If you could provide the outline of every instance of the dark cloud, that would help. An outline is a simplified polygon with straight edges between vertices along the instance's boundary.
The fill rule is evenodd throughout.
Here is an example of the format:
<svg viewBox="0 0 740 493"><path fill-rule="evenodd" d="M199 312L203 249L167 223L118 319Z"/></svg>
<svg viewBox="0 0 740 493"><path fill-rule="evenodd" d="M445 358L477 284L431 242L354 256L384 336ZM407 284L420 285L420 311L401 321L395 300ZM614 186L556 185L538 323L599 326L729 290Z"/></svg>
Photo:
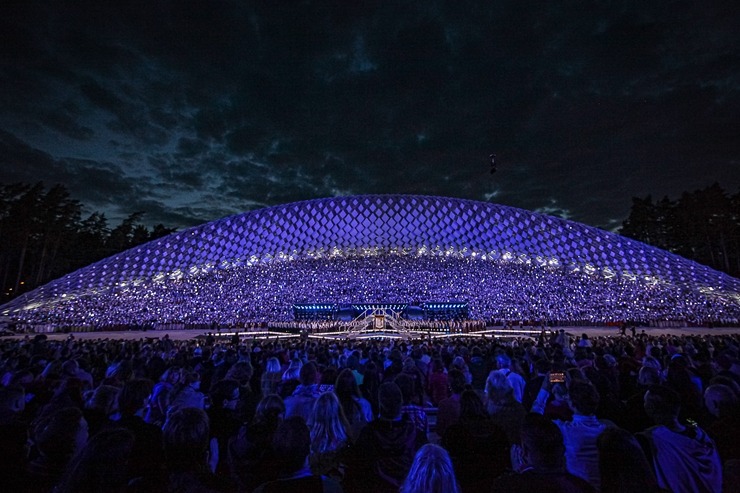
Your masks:
<svg viewBox="0 0 740 493"><path fill-rule="evenodd" d="M77 199L118 216L145 209L147 220L181 227L264 205L345 193L424 193L493 201L559 215L611 229L627 215L632 196L671 196L718 181L732 193L740 184L737 166L740 120L740 36L735 26L734 2L695 4L660 1L629 5L620 2L560 3L525 1L326 2L156 1L106 5L89 1L58 3L30 0L0 6L0 120L3 179L67 183ZM488 154L497 153L498 173L488 174Z"/></svg>

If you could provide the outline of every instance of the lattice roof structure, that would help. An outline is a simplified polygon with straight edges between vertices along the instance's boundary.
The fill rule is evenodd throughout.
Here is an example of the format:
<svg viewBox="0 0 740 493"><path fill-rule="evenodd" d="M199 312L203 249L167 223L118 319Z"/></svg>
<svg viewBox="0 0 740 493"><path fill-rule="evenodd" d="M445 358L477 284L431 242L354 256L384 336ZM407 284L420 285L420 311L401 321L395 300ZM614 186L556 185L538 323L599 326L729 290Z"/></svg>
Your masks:
<svg viewBox="0 0 740 493"><path fill-rule="evenodd" d="M740 306L740 280L660 249L583 224L507 206L453 198L409 195L366 195L310 200L266 208L228 217L172 234L112 256L62 277L21 296L0 308L0 315L22 318L27 311L37 313L61 303L73 303L75 299L105 296L115 289L134 284L151 283L152 289L169 280L179 280L216 270L245 269L251 266L321 257L335 257L338 262L348 255L357 257L382 252L411 255L449 255L492 262L517 261L608 277L624 277L643 282L667 283L683 292L711 296L737 311Z"/></svg>

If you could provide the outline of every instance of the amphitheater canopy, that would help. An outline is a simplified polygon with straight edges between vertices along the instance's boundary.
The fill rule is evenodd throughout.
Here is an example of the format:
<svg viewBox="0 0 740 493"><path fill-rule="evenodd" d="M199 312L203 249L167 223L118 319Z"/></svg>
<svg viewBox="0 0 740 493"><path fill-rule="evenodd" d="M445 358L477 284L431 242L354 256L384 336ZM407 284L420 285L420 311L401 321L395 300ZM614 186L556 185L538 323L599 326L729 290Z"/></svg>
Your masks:
<svg viewBox="0 0 740 493"><path fill-rule="evenodd" d="M248 273L250 268L269 269L271 265L320 259L341 261L376 256L395 256L463 259L467 262L512 263L592 276L602 279L624 279L648 285L659 283L676 290L719 302L733 311L740 305L740 281L729 276L670 253L593 227L529 211L489 203L441 197L405 195L367 195L311 200L267 208L225 218L172 234L105 259L51 282L0 307L0 315L22 317L25 312L38 313L60 304L66 306L78 299L103 301L105 297L128 286L142 286L155 291L169 282L183 283L192 278L208 279L209 273L235 271Z"/></svg>

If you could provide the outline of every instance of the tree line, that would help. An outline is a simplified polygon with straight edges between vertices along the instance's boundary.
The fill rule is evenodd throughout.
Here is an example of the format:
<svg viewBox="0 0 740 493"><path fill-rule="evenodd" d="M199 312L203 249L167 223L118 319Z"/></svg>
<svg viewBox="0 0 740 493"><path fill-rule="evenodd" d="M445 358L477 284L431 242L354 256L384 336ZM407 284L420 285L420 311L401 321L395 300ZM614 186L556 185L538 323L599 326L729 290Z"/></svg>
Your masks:
<svg viewBox="0 0 740 493"><path fill-rule="evenodd" d="M83 204L72 198L65 185L55 185L48 189L40 182L32 185L20 183L0 185L0 304L49 281L109 256L176 231L159 224L150 229L141 223L144 212L133 212L119 224L111 228L105 215L97 211L83 218Z"/></svg>
<svg viewBox="0 0 740 493"><path fill-rule="evenodd" d="M644 198L633 197L629 217L624 221L619 233L623 235L672 252L736 277L740 277L740 192L730 196L719 184L715 183L705 188L691 192L683 192L677 200L672 200L667 197L654 201L650 195Z"/></svg>

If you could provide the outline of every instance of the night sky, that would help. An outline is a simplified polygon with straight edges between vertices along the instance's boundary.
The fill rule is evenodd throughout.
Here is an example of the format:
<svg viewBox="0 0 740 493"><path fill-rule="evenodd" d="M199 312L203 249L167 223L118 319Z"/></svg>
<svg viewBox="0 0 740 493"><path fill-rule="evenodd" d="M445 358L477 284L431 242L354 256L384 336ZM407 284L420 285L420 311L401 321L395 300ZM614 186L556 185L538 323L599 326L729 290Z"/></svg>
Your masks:
<svg viewBox="0 0 740 493"><path fill-rule="evenodd" d="M90 211L103 211L113 223L135 211L146 211L145 222L179 228L266 206L319 197L371 193L419 193L488 201L540 211L612 230L627 217L633 196L671 197L718 182L731 194L740 188L740 18L735 1L527 1L519 0L287 1L151 0L111 2L7 0L0 3L0 182L63 183ZM490 174L489 154L496 153L497 172Z"/></svg>

